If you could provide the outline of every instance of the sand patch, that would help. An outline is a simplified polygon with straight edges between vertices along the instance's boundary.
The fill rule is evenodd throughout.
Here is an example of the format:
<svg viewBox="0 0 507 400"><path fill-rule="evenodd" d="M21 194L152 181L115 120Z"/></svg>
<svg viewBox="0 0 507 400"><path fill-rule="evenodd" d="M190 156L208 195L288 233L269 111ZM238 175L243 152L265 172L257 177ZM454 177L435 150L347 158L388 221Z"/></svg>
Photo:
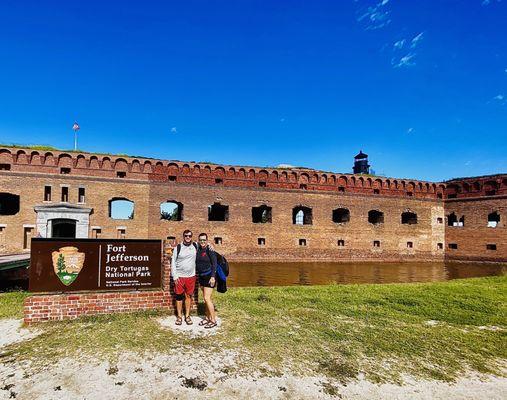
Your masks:
<svg viewBox="0 0 507 400"><path fill-rule="evenodd" d="M78 359L65 358L52 365L37 369L29 362L12 362L0 364L0 399L59 399L64 400L78 398L109 400L116 399L239 399L331 399L335 398L352 399L474 399L503 400L507 389L507 378L474 374L463 378L453 383L415 379L404 376L404 384L375 384L360 378L349 382L345 385L322 376L300 376L289 373L274 374L260 365L248 374L241 366L252 364L248 355L225 350L213 353L198 351L190 346L171 350L173 354L146 354L142 356L124 352L115 363L89 358Z"/></svg>
<svg viewBox="0 0 507 400"><path fill-rule="evenodd" d="M222 323L221 319L217 317L217 326L213 328L209 329L199 325L199 322L203 320L203 318L199 316L198 317L192 316L193 325L187 325L183 319L182 325L175 325L176 320L176 316L167 316L169 317L160 318L157 320L163 328L169 329L176 333L189 335L191 338L214 335L218 333L220 329Z"/></svg>
<svg viewBox="0 0 507 400"><path fill-rule="evenodd" d="M0 322L0 352L3 347L11 344L31 339L37 336L41 333L39 330L31 328L29 329L22 327L23 323L22 319L2 319Z"/></svg>

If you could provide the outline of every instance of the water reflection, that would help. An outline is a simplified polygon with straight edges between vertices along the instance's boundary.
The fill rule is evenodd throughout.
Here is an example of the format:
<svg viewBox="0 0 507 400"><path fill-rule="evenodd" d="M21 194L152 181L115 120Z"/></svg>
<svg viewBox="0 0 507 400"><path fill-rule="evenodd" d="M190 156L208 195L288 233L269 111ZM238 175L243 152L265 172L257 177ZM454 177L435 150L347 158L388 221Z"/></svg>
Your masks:
<svg viewBox="0 0 507 400"><path fill-rule="evenodd" d="M252 286L319 285L333 283L345 284L364 283L400 283L442 281L463 278L503 275L507 273L507 265L480 264L424 263L292 263L267 263L231 263L231 270L228 282L229 286L239 287Z"/></svg>

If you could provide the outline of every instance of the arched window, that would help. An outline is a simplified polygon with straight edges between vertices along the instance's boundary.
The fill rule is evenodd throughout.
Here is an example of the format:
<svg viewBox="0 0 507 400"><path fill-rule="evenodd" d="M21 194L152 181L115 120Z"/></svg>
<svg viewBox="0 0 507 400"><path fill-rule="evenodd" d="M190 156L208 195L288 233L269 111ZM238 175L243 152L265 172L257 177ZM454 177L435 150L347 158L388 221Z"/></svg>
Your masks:
<svg viewBox="0 0 507 400"><path fill-rule="evenodd" d="M109 217L113 219L119 219L123 220L128 219L134 219L134 202L129 200L125 198L114 198L109 201Z"/></svg>
<svg viewBox="0 0 507 400"><path fill-rule="evenodd" d="M160 204L160 216L162 220L175 221L183 221L183 204L179 202L173 201L168 201Z"/></svg>
<svg viewBox="0 0 507 400"><path fill-rule="evenodd" d="M215 203L212 205L208 206L208 221L228 221L229 217L229 206L225 205L221 205L220 203Z"/></svg>
<svg viewBox="0 0 507 400"><path fill-rule="evenodd" d="M335 223L346 223L350 221L350 212L348 209L344 208L337 208L332 211L332 221Z"/></svg>
<svg viewBox="0 0 507 400"><path fill-rule="evenodd" d="M498 225L500 221L500 214L496 211L489 214L488 215L488 221L487 226L490 227L496 228Z"/></svg>
<svg viewBox="0 0 507 400"><path fill-rule="evenodd" d="M310 225L313 223L312 218L312 209L308 207L302 206L298 206L293 208L293 224L300 225Z"/></svg>
<svg viewBox="0 0 507 400"><path fill-rule="evenodd" d="M410 225L412 224L416 224L418 223L417 214L413 212L408 211L401 213L401 223Z"/></svg>
<svg viewBox="0 0 507 400"><path fill-rule="evenodd" d="M272 221L272 208L265 205L262 205L258 207L252 207L252 222L255 223L271 223Z"/></svg>
<svg viewBox="0 0 507 400"><path fill-rule="evenodd" d="M465 226L464 225L465 218L463 214L458 220L458 217L455 212L453 212L447 216L448 226L459 227Z"/></svg>
<svg viewBox="0 0 507 400"><path fill-rule="evenodd" d="M18 213L20 209L20 196L9 193L0 193L0 215L14 215Z"/></svg>
<svg viewBox="0 0 507 400"><path fill-rule="evenodd" d="M383 224L384 222L384 213L378 210L370 210L368 213L368 222L374 225Z"/></svg>

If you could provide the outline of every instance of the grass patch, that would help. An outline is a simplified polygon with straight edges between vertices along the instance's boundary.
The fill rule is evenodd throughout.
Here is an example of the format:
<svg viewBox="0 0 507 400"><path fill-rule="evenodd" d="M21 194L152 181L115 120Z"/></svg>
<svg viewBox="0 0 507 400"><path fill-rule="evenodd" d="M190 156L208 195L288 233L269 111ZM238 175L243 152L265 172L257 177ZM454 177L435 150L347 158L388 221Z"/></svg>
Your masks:
<svg viewBox="0 0 507 400"><path fill-rule="evenodd" d="M24 300L30 293L19 291L14 292L0 293L0 319L13 318L23 318L23 304Z"/></svg>
<svg viewBox="0 0 507 400"><path fill-rule="evenodd" d="M217 306L224 323L221 333L211 339L193 339L162 329L155 319L160 313L121 314L82 318L76 321L42 324L37 327L45 332L34 340L10 346L18 359L28 358L49 362L63 356L88 353L113 358L123 350L138 352L166 352L179 347L204 349L207 353L222 348L249 352L251 359L243 369L265 364L280 371L288 367L295 372L313 371L344 381L355 377L360 371L373 381L393 380L405 373L420 377L451 380L464 371L471 370L488 373L500 373L499 363L507 359L506 332L507 277L503 276L436 283L372 285L336 285L305 287L243 288L230 289L225 295L215 295ZM0 315L20 316L23 293L10 293L0 296Z"/></svg>

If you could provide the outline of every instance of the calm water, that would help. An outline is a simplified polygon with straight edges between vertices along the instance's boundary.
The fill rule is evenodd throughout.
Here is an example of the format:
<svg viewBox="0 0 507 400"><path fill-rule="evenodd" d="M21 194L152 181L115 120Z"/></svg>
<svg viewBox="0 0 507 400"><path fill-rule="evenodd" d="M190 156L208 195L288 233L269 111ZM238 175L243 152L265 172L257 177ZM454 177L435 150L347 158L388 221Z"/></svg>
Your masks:
<svg viewBox="0 0 507 400"><path fill-rule="evenodd" d="M335 283L343 284L356 283L398 283L444 281L454 279L490 276L497 276L507 274L507 264L501 265L434 263L319 263L230 263L230 274L227 285L232 287L251 286L276 286L299 285L317 285Z"/></svg>

